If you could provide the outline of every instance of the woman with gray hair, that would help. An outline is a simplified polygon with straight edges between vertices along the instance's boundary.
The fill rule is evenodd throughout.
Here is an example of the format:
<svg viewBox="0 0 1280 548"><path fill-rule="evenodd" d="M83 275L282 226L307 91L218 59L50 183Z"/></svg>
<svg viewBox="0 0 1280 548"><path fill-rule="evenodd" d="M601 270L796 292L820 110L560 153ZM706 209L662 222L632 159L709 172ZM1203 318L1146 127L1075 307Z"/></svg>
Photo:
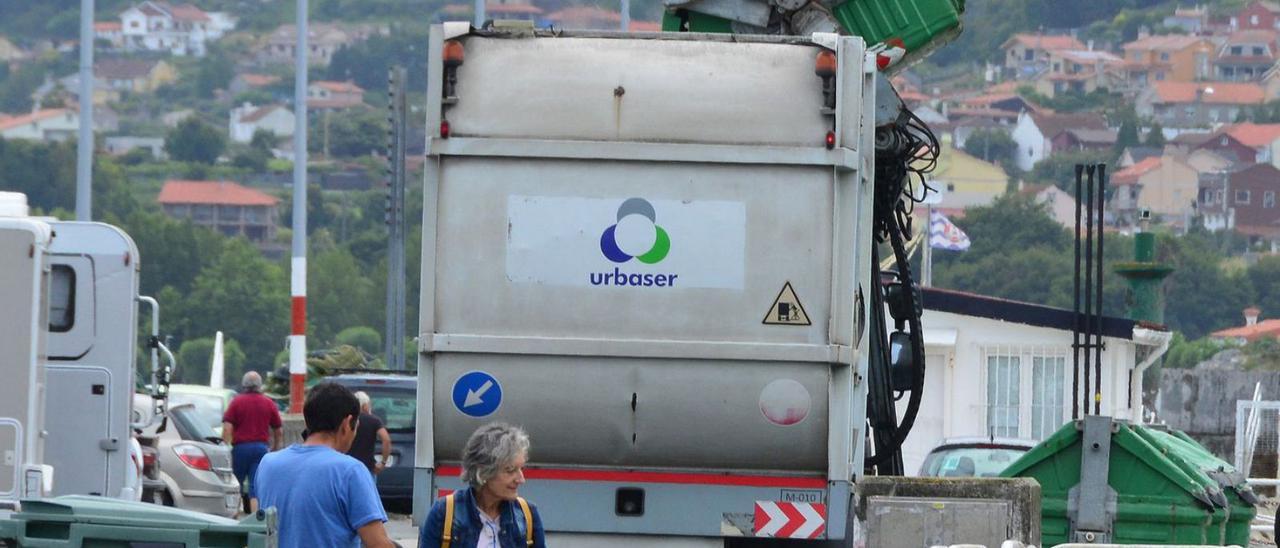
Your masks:
<svg viewBox="0 0 1280 548"><path fill-rule="evenodd" d="M461 478L466 487L436 501L430 510L421 528L419 548L545 548L544 530L536 507L517 495L518 490L525 481L523 470L528 457L529 439L523 429L503 423L491 423L481 427L470 436L463 451Z"/></svg>

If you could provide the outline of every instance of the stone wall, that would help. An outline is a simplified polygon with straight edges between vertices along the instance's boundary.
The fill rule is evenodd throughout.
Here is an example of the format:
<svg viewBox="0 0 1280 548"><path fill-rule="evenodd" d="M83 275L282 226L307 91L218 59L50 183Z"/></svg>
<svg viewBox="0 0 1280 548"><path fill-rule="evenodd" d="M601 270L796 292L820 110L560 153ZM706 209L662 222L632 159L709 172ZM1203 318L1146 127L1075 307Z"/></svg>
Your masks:
<svg viewBox="0 0 1280 548"><path fill-rule="evenodd" d="M1171 369L1162 371L1159 401L1159 417L1171 427L1185 432L1215 454L1229 462L1234 462L1235 429L1237 401L1252 399L1256 383L1262 383L1262 400L1280 400L1280 372L1209 369ZM1255 468L1266 465L1269 458L1271 470L1275 468L1276 454L1255 456Z"/></svg>

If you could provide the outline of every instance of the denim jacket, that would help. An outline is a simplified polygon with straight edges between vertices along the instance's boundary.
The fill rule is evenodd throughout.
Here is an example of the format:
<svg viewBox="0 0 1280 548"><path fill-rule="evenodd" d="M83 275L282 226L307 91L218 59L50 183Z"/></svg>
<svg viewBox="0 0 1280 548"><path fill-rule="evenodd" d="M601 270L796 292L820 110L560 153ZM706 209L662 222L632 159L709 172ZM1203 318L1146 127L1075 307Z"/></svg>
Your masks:
<svg viewBox="0 0 1280 548"><path fill-rule="evenodd" d="M480 532L483 526L471 488L465 488L455 492L453 524L451 532L452 540L450 548L475 548L478 544ZM523 512L518 503L514 501L503 501L500 506L499 524L501 529L498 540L501 548L526 548L526 524ZM420 532L419 548L441 548L446 501L443 497L435 501L425 519ZM530 502L533 527L533 548L546 548L543 526L537 508Z"/></svg>

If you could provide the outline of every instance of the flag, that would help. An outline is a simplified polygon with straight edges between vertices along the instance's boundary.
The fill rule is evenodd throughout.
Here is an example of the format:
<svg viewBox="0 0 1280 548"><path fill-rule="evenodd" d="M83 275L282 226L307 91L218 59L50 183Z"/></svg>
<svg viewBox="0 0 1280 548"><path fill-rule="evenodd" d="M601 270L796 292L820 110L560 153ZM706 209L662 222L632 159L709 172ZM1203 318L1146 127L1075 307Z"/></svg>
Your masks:
<svg viewBox="0 0 1280 548"><path fill-rule="evenodd" d="M969 237L958 227L951 222L945 215L937 211L930 211L930 233L929 242L931 247L935 248L959 251L967 250L970 245Z"/></svg>

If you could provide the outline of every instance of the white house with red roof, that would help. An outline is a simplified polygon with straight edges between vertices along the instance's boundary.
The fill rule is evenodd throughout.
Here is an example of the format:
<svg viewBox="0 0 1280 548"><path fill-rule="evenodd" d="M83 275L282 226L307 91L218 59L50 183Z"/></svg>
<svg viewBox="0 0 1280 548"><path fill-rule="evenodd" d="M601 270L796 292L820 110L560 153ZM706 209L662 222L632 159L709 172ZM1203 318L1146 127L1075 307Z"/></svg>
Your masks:
<svg viewBox="0 0 1280 548"><path fill-rule="evenodd" d="M1219 152L1244 164L1268 163L1280 168L1280 124L1267 124L1242 123L1223 126L1197 148Z"/></svg>
<svg viewBox="0 0 1280 548"><path fill-rule="evenodd" d="M218 12L207 12L191 4L176 5L165 2L148 0L127 9L120 16L124 46L128 50L162 51L177 55L203 56L207 50L207 44L220 38L235 27L235 19L226 14Z"/></svg>
<svg viewBox="0 0 1280 548"><path fill-rule="evenodd" d="M309 83L307 91L307 105L310 110L340 110L364 105L363 99L364 89L350 81L318 81Z"/></svg>
<svg viewBox="0 0 1280 548"><path fill-rule="evenodd" d="M275 105L257 106L250 103L244 103L243 105L232 109L230 114L229 133L231 140L238 143L247 143L251 141L255 131L262 130L269 132L280 138L290 137L294 134L295 114L282 105Z"/></svg>
<svg viewBox="0 0 1280 548"><path fill-rule="evenodd" d="M7 139L20 139L35 140L47 142L60 142L76 136L79 128L79 118L77 110L58 108L38 110L30 113L15 116L0 114L0 138Z"/></svg>
<svg viewBox="0 0 1280 548"><path fill-rule="evenodd" d="M169 180L165 182L157 199L164 212L172 218L188 219L195 224L209 227L231 237L242 236L260 246L274 243L277 227L277 207L279 199L263 192L228 181Z"/></svg>

